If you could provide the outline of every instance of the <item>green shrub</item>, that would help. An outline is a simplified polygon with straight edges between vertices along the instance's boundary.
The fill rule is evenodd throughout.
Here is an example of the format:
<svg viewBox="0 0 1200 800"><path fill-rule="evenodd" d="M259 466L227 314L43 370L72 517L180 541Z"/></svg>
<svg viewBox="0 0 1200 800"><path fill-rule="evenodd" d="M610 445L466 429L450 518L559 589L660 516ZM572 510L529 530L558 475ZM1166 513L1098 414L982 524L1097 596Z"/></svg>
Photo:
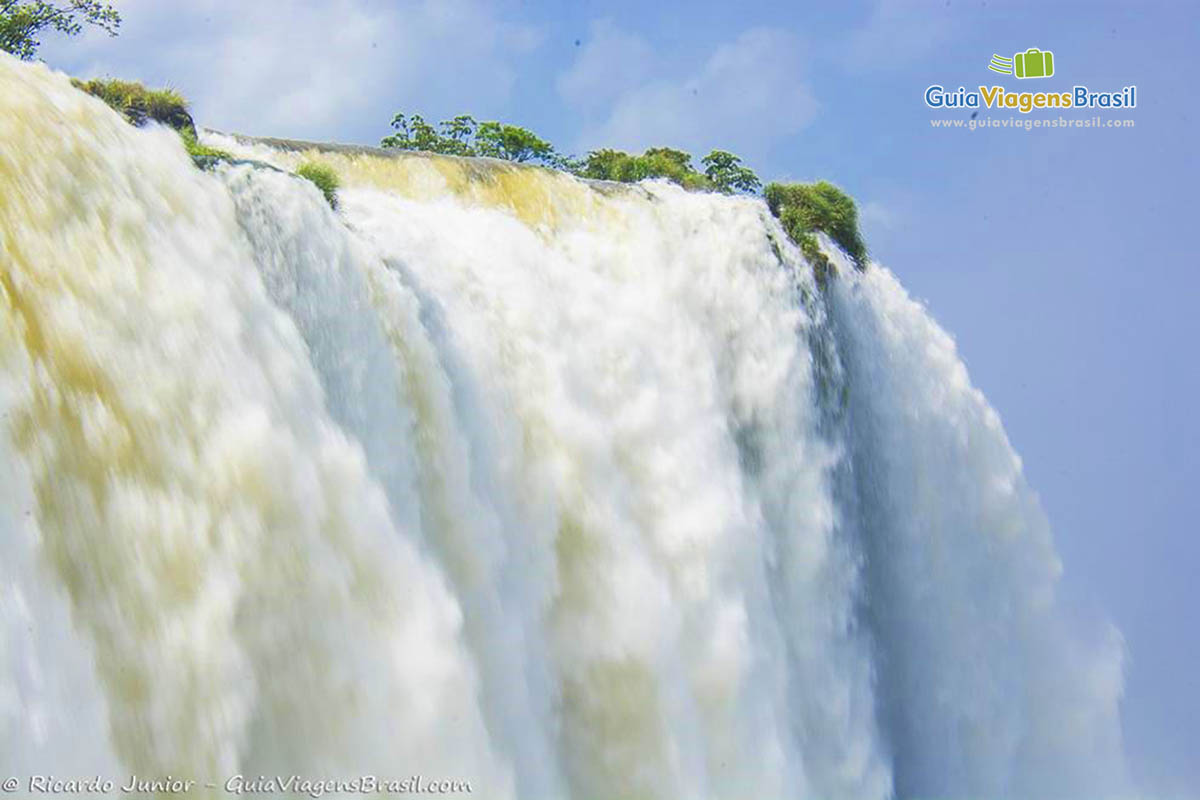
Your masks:
<svg viewBox="0 0 1200 800"><path fill-rule="evenodd" d="M813 261L810 252L819 255L816 232L824 232L848 254L860 270L866 267L868 254L866 245L859 231L857 210L854 201L834 185L824 180L813 184L769 184L763 194L771 211L780 221L791 238L800 246L806 257ZM823 267L829 267L828 260L822 258Z"/></svg>
<svg viewBox="0 0 1200 800"><path fill-rule="evenodd" d="M713 188L711 181L692 166L689 153L669 148L651 148L639 156L611 149L602 149L589 153L578 173L585 178L623 182L635 182L649 178L663 178L690 190L708 190Z"/></svg>
<svg viewBox="0 0 1200 800"><path fill-rule="evenodd" d="M331 167L315 162L304 162L296 171L297 175L310 181L321 191L331 208L337 209L337 194L340 184L339 176Z"/></svg>
<svg viewBox="0 0 1200 800"><path fill-rule="evenodd" d="M79 89L99 98L124 116L132 124L140 126L151 120L173 128L181 133L187 132L195 140L196 132L194 122L189 112L187 101L174 89L149 89L140 83L114 79L82 81L73 78L72 83Z"/></svg>

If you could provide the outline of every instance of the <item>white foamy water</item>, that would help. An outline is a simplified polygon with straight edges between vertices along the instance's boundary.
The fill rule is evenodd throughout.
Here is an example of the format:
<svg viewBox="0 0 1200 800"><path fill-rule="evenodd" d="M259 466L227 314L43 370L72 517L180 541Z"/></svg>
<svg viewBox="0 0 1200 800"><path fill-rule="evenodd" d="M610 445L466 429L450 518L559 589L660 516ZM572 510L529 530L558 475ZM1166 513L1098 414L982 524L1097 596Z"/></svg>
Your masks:
<svg viewBox="0 0 1200 800"><path fill-rule="evenodd" d="M842 272L824 292L760 202L650 186L595 186L542 170L441 158L282 150L211 136L213 143L272 164L195 169L170 130L137 130L45 69L0 58L0 554L0 773L168 774L222 781L232 773L456 778L488 798L874 798L931 796L1092 797L1124 791L1117 707L1122 682L1119 636L1097 648L1075 633L1054 602L1058 565L1047 525L995 414L970 383L949 339L883 268ZM338 211L288 170L305 158L329 162L344 178Z"/></svg>

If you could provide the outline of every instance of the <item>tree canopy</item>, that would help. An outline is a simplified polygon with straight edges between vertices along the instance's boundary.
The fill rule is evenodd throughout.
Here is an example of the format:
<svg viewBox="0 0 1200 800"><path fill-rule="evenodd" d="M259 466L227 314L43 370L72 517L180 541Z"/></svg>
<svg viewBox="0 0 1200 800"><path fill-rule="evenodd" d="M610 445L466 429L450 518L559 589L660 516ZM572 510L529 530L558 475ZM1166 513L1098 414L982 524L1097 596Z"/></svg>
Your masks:
<svg viewBox="0 0 1200 800"><path fill-rule="evenodd" d="M67 0L60 2L8 0L0 0L0 49L10 53L23 60L32 60L41 44L39 34L49 29L68 36L74 36L81 33L85 24L97 27L115 36L121 21L119 14L111 5L100 0Z"/></svg>
<svg viewBox="0 0 1200 800"><path fill-rule="evenodd" d="M525 128L493 121L477 122L471 115L460 115L434 126L417 113L410 117L398 112L390 125L396 132L380 140L383 148L423 151L447 155L490 157L524 163L532 163L562 169L571 166L570 159L559 155L551 144Z"/></svg>
<svg viewBox="0 0 1200 800"><path fill-rule="evenodd" d="M649 178L664 178L688 189L705 190L712 188L707 178L693 167L689 153L669 148L649 148L641 156L610 149L602 149L589 153L580 172L580 176L592 179L625 182L634 182Z"/></svg>
<svg viewBox="0 0 1200 800"><path fill-rule="evenodd" d="M649 148L640 157L616 150L604 149L590 152L578 173L587 178L628 182L634 182L647 178L664 178L689 189L715 191L727 194L742 193L755 193L761 185L756 175L742 164L739 157L725 151L714 150L700 160L705 169L702 174L693 166L690 153L670 148Z"/></svg>
<svg viewBox="0 0 1200 800"><path fill-rule="evenodd" d="M740 192L756 193L761 185L757 177L737 156L725 151L714 150L700 160L705 171L697 171L688 152L666 147L650 148L639 156L608 148L591 151L582 159L560 153L553 145L525 128L495 121L477 122L471 115L460 115L433 125L418 114L397 113L390 124L395 131L380 141L383 148L423 151L454 156L484 156L524 163L531 163L562 170L585 178L633 183L648 178L663 178L691 190L716 191L731 194Z"/></svg>
<svg viewBox="0 0 1200 800"><path fill-rule="evenodd" d="M705 175L716 190L726 193L742 192L755 193L761 187L761 183L753 171L743 165L739 157L728 152L719 150L714 150L700 160L705 168Z"/></svg>

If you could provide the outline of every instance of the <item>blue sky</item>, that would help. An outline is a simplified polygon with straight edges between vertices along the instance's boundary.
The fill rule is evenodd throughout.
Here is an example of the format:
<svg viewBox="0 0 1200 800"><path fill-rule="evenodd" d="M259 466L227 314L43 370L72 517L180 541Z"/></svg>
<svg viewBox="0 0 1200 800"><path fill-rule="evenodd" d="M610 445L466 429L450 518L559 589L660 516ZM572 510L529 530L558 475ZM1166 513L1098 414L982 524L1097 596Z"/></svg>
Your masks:
<svg viewBox="0 0 1200 800"><path fill-rule="evenodd" d="M1127 749L1143 785L1154 793L1195 795L1200 787L1200 643L1197 520L1200 516L1197 402L1200 277L1183 235L1191 230L1198 173L1194 131L1200 4L965 0L800 3L530 2L336 0L306 3L272 0L115 0L126 19L120 38L91 35L79 42L48 41L41 54L50 64L80 75L114 75L174 86L193 100L198 122L217 129L259 134L374 144L398 109L438 119L465 112L527 125L566 150L670 145L702 153L715 146L741 153L764 179L834 179L859 200L869 245L955 336L975 380L998 409L1053 522L1066 567L1065 595L1083 619L1110 618L1124 631L1129 651L1125 716ZM1108 115L1136 120L1136 128L1116 130L933 130L929 119L964 115L926 109L921 96L930 83L1022 89L1138 86L1138 109ZM1035 86L986 71L991 53L1010 54L1035 46L1055 52L1057 75Z"/></svg>

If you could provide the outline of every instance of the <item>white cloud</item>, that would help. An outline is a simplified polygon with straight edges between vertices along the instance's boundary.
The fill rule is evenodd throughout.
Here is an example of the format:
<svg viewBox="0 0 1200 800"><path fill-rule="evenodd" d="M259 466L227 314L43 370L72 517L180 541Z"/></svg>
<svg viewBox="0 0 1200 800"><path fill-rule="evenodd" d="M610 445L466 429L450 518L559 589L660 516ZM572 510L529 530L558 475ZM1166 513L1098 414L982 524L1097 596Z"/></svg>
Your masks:
<svg viewBox="0 0 1200 800"><path fill-rule="evenodd" d="M673 79L646 80L644 76L663 73L664 65L655 63L649 45L631 34L623 34L605 23L594 28L597 37L558 82L564 99L589 119L577 147L582 150L603 146L639 151L649 146L672 146L700 153L716 147L732 150L752 161L763 158L773 143L804 128L815 115L817 104L806 82L806 61L804 44L793 34L770 28L754 28L715 48L694 73ZM638 63L633 71L618 67L620 53L635 53ZM607 77L614 89L604 95Z"/></svg>
<svg viewBox="0 0 1200 800"><path fill-rule="evenodd" d="M118 39L90 34L84 42L52 45L42 50L48 61L78 73L115 75L175 86L190 98L200 123L232 131L303 138L337 138L370 142L387 132L387 123L396 110L421 111L434 118L467 110L486 115L501 110L511 95L519 60L539 45L541 35L536 29L499 20L485 0L416 0L402 3L373 0L332 0L320 3L295 3L284 0L177 0L127 0L119 5L125 21Z"/></svg>
<svg viewBox="0 0 1200 800"><path fill-rule="evenodd" d="M859 217L865 228L872 229L890 230L895 228L898 222L896 213L883 204L877 201L870 201L862 205Z"/></svg>
<svg viewBox="0 0 1200 800"><path fill-rule="evenodd" d="M654 66L654 53L648 42L636 35L620 30L609 19L594 21L590 27L590 36L572 66L557 79L557 87L560 94L568 104L588 114L603 112L623 93L638 86L648 78Z"/></svg>
<svg viewBox="0 0 1200 800"><path fill-rule="evenodd" d="M879 0L872 12L862 26L849 35L846 46L839 53L846 66L861 68L893 68L928 55L949 37L950 27L945 1L941 0Z"/></svg>

